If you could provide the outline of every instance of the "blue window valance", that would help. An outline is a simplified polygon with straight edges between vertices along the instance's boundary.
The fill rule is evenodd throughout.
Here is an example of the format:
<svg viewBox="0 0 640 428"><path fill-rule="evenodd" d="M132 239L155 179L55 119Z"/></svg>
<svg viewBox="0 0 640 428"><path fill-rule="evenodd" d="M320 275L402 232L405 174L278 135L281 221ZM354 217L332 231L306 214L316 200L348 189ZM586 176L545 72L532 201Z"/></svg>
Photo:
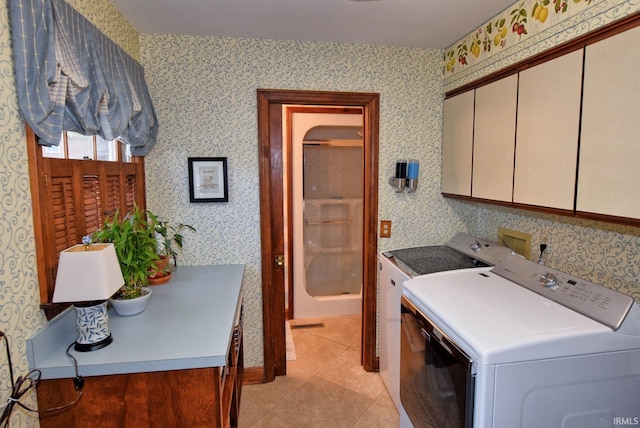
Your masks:
<svg viewBox="0 0 640 428"><path fill-rule="evenodd" d="M146 155L155 145L158 128L157 118L144 78L144 71L141 65L63 0L9 0L19 106L23 117L44 145L58 145L62 131L73 131L86 135L98 135L108 140L119 138L130 144L134 155Z"/></svg>

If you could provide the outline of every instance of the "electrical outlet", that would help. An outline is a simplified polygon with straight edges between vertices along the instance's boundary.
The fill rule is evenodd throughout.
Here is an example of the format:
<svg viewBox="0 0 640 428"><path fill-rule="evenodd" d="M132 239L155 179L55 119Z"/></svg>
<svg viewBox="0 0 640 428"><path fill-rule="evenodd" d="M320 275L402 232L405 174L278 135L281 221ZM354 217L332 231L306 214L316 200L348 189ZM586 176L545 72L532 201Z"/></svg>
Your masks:
<svg viewBox="0 0 640 428"><path fill-rule="evenodd" d="M546 245L545 254L546 254L550 253L551 249L550 241L549 240L548 236L544 236L542 242L542 243Z"/></svg>
<svg viewBox="0 0 640 428"><path fill-rule="evenodd" d="M390 220L382 220L380 223L380 237L383 238L390 238L391 236L391 226L392 224Z"/></svg>
<svg viewBox="0 0 640 428"><path fill-rule="evenodd" d="M539 250L540 248L538 263L542 265L545 265L550 251L550 246L548 240L549 239L545 236L539 246Z"/></svg>

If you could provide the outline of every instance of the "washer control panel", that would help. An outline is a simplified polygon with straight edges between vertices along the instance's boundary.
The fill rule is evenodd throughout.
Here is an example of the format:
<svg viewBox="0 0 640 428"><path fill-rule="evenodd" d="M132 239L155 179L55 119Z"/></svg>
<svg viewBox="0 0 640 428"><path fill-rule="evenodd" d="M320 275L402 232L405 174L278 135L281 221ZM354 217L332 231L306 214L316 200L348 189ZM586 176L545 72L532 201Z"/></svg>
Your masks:
<svg viewBox="0 0 640 428"><path fill-rule="evenodd" d="M468 234L462 232L457 234L446 243L447 246L464 254L490 265L495 265L497 264L511 253L510 249L504 246L474 237Z"/></svg>
<svg viewBox="0 0 640 428"><path fill-rule="evenodd" d="M632 297L602 286L574 276L527 260L518 256L508 256L493 268L492 272L500 276L599 322L615 330L619 328L633 305L634 301Z"/></svg>

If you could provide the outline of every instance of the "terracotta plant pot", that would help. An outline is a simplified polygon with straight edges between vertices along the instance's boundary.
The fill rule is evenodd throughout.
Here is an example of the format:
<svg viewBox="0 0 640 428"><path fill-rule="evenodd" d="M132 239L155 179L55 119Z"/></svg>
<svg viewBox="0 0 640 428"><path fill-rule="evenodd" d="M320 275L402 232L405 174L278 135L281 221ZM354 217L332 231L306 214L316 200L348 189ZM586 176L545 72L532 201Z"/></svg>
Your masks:
<svg viewBox="0 0 640 428"><path fill-rule="evenodd" d="M152 273L148 276L149 284L154 285L163 284L169 281L171 277L171 272L169 269L169 261L170 259L166 256L160 256L160 259L156 261L156 263Z"/></svg>
<svg viewBox="0 0 640 428"><path fill-rule="evenodd" d="M167 271L167 272L148 277L148 284L151 285L159 285L167 283L171 279L172 275L171 271Z"/></svg>

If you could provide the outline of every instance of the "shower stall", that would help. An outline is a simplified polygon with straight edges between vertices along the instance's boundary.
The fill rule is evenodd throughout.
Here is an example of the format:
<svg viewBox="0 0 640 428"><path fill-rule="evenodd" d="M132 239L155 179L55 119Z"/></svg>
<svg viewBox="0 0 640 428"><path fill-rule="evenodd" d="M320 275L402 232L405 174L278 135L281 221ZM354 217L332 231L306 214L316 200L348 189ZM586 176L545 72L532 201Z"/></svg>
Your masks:
<svg viewBox="0 0 640 428"><path fill-rule="evenodd" d="M353 314L361 313L361 300L363 269L363 147L361 115L342 115L359 125L351 126L333 124L316 126L307 129L301 142L293 147L294 196L293 200L294 234L293 298L294 318L307 318Z"/></svg>

